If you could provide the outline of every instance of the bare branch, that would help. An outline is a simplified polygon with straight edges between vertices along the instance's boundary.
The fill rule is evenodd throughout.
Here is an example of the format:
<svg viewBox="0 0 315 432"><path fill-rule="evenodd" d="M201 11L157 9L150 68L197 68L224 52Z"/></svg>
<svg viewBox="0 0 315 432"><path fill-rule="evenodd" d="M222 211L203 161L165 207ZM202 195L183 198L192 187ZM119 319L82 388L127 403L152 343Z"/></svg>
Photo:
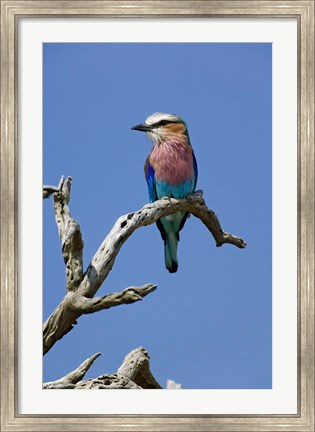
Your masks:
<svg viewBox="0 0 315 432"><path fill-rule="evenodd" d="M52 194L59 191L59 189L53 186L47 185L43 185L43 199L49 198Z"/></svg>
<svg viewBox="0 0 315 432"><path fill-rule="evenodd" d="M43 383L43 389L130 389L161 389L160 384L156 381L151 372L149 366L149 356L147 352L144 348L140 347L129 353L125 358L123 363L118 370L116 374L105 374L93 379L82 381L81 380L96 358L99 357L100 353L95 354L84 362L76 369L68 374L64 377L52 382Z"/></svg>
<svg viewBox="0 0 315 432"><path fill-rule="evenodd" d="M53 345L71 330L77 324L77 320L82 314L75 310L71 306L71 296L73 293L69 292L46 321L43 326L43 353L44 355L50 350Z"/></svg>
<svg viewBox="0 0 315 432"><path fill-rule="evenodd" d="M125 358L123 363L118 370L117 374L127 377L141 387L145 389L160 389L162 388L158 382L156 381L151 372L149 366L149 360L150 358L148 352L144 348L140 347L130 352Z"/></svg>
<svg viewBox="0 0 315 432"><path fill-rule="evenodd" d="M79 223L74 219L71 216L68 204L69 204L71 187L71 177L69 177L65 180L62 176L57 191L54 196L54 206L56 222L58 227L59 235L62 245L62 251L66 267L66 285L68 291L75 291L78 287L82 280L83 274L83 241Z"/></svg>
<svg viewBox="0 0 315 432"><path fill-rule="evenodd" d="M201 190L199 190L194 193L188 197L188 204L185 209L201 220L211 233L216 243L216 246L219 247L226 243L226 244L230 244L242 249L246 247L246 242L242 239L233 235L222 230L221 225L217 216L215 212L211 210L207 207L202 195L203 194ZM178 200L180 202L184 200Z"/></svg>
<svg viewBox="0 0 315 432"><path fill-rule="evenodd" d="M139 287L132 286L119 293L114 293L106 295L102 297L97 297L92 299L77 295L74 296L72 303L75 306L76 310L81 311L82 314L87 314L92 313L106 309L123 304L129 304L138 301L142 300L144 297L157 289L157 286L152 284L146 284L145 286Z"/></svg>
<svg viewBox="0 0 315 432"><path fill-rule="evenodd" d="M99 311L124 304L130 304L138 301L157 289L157 286L153 284L147 284L141 287L130 287L119 293L110 294L103 297L90 299L82 296L79 291L73 292L68 292L62 301L46 321L43 327L43 353L46 354L55 343L71 330L77 323L77 319L82 315Z"/></svg>
<svg viewBox="0 0 315 432"><path fill-rule="evenodd" d="M115 259L124 243L132 234L136 229L153 223L163 217L180 210L188 211L200 219L208 228L215 240L217 247L227 243L234 245L240 248L245 248L246 244L242 239L223 231L216 215L213 211L208 209L202 196L202 191L199 191L184 199L165 198L146 205L141 209L135 212L120 217L116 222L110 233L109 233L92 259L79 288L81 294L87 297L93 297L103 282L114 265Z"/></svg>
<svg viewBox="0 0 315 432"><path fill-rule="evenodd" d="M105 389L103 390L112 389L136 389L141 390L142 388L127 378L116 374L105 374L93 379L91 379L84 381L79 382L74 388L79 390L82 389Z"/></svg>
<svg viewBox="0 0 315 432"><path fill-rule="evenodd" d="M44 353L48 352L55 342L60 339L73 328L81 314L90 313L118 305L131 303L139 300L156 289L155 285L149 284L139 288L132 286L121 293L111 294L98 298L93 298L113 267L116 257L125 241L129 238L136 229L153 223L162 217L181 210L187 211L200 219L210 231L218 247L227 242L240 248L245 248L246 244L242 239L223 231L215 213L207 207L202 196L202 191L198 191L184 199L164 198L153 203L145 205L141 210L119 217L112 229L99 248L84 274L82 270L82 258L83 242L79 224L70 215L69 204L71 184L71 176L65 180L62 176L58 188L58 192L54 196L54 204L56 219L62 244L62 250L67 268L67 294L60 304L44 324Z"/></svg>
<svg viewBox="0 0 315 432"><path fill-rule="evenodd" d="M56 381L52 382L48 382L43 385L43 388L72 388L82 379L93 363L102 353L97 353L92 356L86 360L76 369L65 376Z"/></svg>

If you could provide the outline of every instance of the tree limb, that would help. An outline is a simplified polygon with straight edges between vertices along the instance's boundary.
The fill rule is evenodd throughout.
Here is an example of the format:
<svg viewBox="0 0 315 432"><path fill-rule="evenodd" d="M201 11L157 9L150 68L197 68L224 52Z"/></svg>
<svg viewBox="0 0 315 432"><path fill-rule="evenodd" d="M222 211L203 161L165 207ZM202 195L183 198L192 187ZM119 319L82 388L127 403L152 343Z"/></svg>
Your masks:
<svg viewBox="0 0 315 432"><path fill-rule="evenodd" d="M130 287L119 293L115 293L106 295L102 297L97 297L92 299L81 296L73 296L72 303L76 309L84 314L92 313L106 309L123 304L129 304L138 301L142 300L144 297L157 289L157 286L152 284L147 284L141 287Z"/></svg>
<svg viewBox="0 0 315 432"><path fill-rule="evenodd" d="M47 185L43 185L43 199L49 198L52 194L59 191L59 189L53 186Z"/></svg>
<svg viewBox="0 0 315 432"><path fill-rule="evenodd" d="M86 360L76 369L65 376L57 380L52 382L48 382L43 384L43 388L73 388L82 379L93 363L102 353L97 353L92 356Z"/></svg>
<svg viewBox="0 0 315 432"><path fill-rule="evenodd" d="M156 289L155 285L149 284L139 288L135 287L128 288L121 293L112 294L98 298L93 298L114 265L115 259L125 241L129 238L136 229L153 223L162 217L181 210L191 213L202 221L212 234L217 246L228 243L241 248L245 248L246 244L242 239L223 231L216 215L212 210L208 209L202 196L202 191L198 191L184 199L164 198L153 203L148 204L139 210L120 217L116 222L108 235L104 240L88 266L87 271L83 274L83 262L82 258L83 242L79 224L70 215L69 204L71 184L71 176L65 180L62 176L57 191L54 195L54 204L56 219L62 244L62 250L67 270L67 294L60 304L44 324L43 341L44 354L48 352L54 344L73 328L78 318L82 315L122 304L127 304L141 299Z"/></svg>
<svg viewBox="0 0 315 432"><path fill-rule="evenodd" d="M75 291L78 287L82 280L83 274L83 241L79 223L71 217L69 206L71 187L71 177L67 177L66 181L62 175L58 188L58 192L54 194L54 206L56 222L58 227L59 235L62 245L62 252L66 266L66 283L67 291Z"/></svg>
<svg viewBox="0 0 315 432"><path fill-rule="evenodd" d="M153 284L147 284L141 287L130 287L119 293L110 294L103 297L90 299L83 296L78 292L68 292L62 301L46 321L43 327L43 353L46 354L55 343L71 330L77 324L77 320L81 315L95 312L124 304L129 304L140 300L152 292L156 290L157 286Z"/></svg>
<svg viewBox="0 0 315 432"><path fill-rule="evenodd" d="M93 297L105 279L112 268L116 257L122 246L125 242L132 234L138 228L152 224L162 217L181 210L188 211L201 220L209 230L214 238L217 246L222 246L225 242L241 248L246 248L246 242L240 238L223 231L216 215L213 211L208 209L202 196L202 191L198 191L186 198L182 199L175 199L166 197L145 206L136 212L130 213L119 218L110 232L103 242L94 256L85 274L79 289L82 295L89 297Z"/></svg>
<svg viewBox="0 0 315 432"><path fill-rule="evenodd" d="M118 389L137 389L141 390L141 387L136 384L127 378L116 374L105 374L93 379L80 382L72 388L77 389Z"/></svg>
<svg viewBox="0 0 315 432"><path fill-rule="evenodd" d="M153 389L162 388L159 384L155 379L152 374L149 367L149 360L150 358L148 352L143 348L137 348L129 353L125 358L123 363L118 370L117 374L127 377L141 387L145 389Z"/></svg>
<svg viewBox="0 0 315 432"><path fill-rule="evenodd" d="M93 379L81 381L87 371L91 366L95 359L102 354L98 353L95 354L84 362L76 369L68 374L64 377L52 382L43 383L43 389L131 389L161 389L160 384L156 381L151 372L149 366L149 354L144 348L140 347L130 352L125 358L122 364L115 374L105 374Z"/></svg>

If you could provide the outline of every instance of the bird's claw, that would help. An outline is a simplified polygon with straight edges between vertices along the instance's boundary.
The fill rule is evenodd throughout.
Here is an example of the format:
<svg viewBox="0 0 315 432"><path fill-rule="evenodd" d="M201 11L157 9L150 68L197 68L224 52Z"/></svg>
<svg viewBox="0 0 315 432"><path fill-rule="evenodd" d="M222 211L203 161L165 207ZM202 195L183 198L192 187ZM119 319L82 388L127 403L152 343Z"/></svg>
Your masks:
<svg viewBox="0 0 315 432"><path fill-rule="evenodd" d="M171 199L173 198L169 196L163 196L163 198L161 199L166 200L169 202L170 205L172 203Z"/></svg>

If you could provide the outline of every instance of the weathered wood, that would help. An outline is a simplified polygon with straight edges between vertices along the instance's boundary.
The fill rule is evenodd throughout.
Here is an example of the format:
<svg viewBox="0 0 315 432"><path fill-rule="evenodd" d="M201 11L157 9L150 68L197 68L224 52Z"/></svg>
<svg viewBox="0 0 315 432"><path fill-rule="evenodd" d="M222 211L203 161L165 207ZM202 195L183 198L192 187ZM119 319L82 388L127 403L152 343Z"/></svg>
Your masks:
<svg viewBox="0 0 315 432"><path fill-rule="evenodd" d="M57 187L52 186L48 185L43 185L43 199L49 198L51 195L59 191Z"/></svg>
<svg viewBox="0 0 315 432"><path fill-rule="evenodd" d="M67 283L67 292L66 296L44 324L43 337L43 350L45 355L55 343L71 330L81 315L98 311L122 304L128 304L140 300L157 288L155 284L147 284L141 287L130 287L119 293L110 294L103 297L93 298L113 267L116 258L122 246L135 230L143 226L152 224L162 217L181 210L187 211L201 220L211 232L217 246L222 246L225 242L244 249L246 245L244 240L222 230L219 220L214 212L207 207L202 195L202 191L198 191L184 199L177 199L166 197L153 203L145 205L141 210L120 216L92 259L84 275L82 258L83 242L79 224L71 216L69 208L71 185L71 177L66 178L62 177L58 186L57 191L54 195L54 205L56 220L62 245L62 251L66 265Z"/></svg>
<svg viewBox="0 0 315 432"><path fill-rule="evenodd" d="M62 252L66 266L66 283L67 291L75 291L81 283L83 275L83 241L79 223L71 217L69 206L71 187L71 177L67 177L66 181L62 175L58 188L58 190L54 195L54 203L55 217L58 228L60 238L62 245Z"/></svg>
<svg viewBox="0 0 315 432"><path fill-rule="evenodd" d="M125 358L117 373L113 374L105 374L93 379L83 380L82 379L97 357L101 356L100 352L95 354L84 362L76 369L65 376L53 382L48 382L43 384L43 389L130 389L160 389L162 388L152 375L149 365L149 354L144 348L140 347L130 352Z"/></svg>
<svg viewBox="0 0 315 432"><path fill-rule="evenodd" d="M92 259L80 286L81 294L87 297L93 297L113 267L115 259L124 243L132 234L138 228L152 224L162 217L181 210L187 211L197 217L204 223L211 233L218 247L226 243L242 248L246 248L246 242L240 238L223 231L217 216L212 210L208 209L202 196L202 191L198 191L184 199L165 198L146 205L141 209L123 216L118 219Z"/></svg>
<svg viewBox="0 0 315 432"><path fill-rule="evenodd" d="M64 298L44 324L43 329L43 353L46 354L56 342L71 330L77 324L77 320L81 315L91 313L123 304L129 304L141 300L147 295L156 290L156 285L152 284L147 284L141 287L130 287L119 293L110 294L103 297L95 298L91 299L83 296L78 292L68 292Z"/></svg>
<svg viewBox="0 0 315 432"><path fill-rule="evenodd" d="M55 381L51 382L44 383L43 386L44 389L57 388L73 388L78 382L82 380L86 373L90 368L93 363L102 353L96 353L81 364L73 371L69 373L65 376Z"/></svg>
<svg viewBox="0 0 315 432"><path fill-rule="evenodd" d="M144 297L157 289L157 286L152 284L147 284L141 287L131 286L119 293L115 293L106 295L102 297L97 297L92 299L79 295L74 295L72 299L72 304L76 310L86 314L92 313L106 309L123 304L129 304L138 301L142 300Z"/></svg>
<svg viewBox="0 0 315 432"><path fill-rule="evenodd" d="M149 365L149 360L150 358L148 352L143 348L137 348L129 353L125 358L123 363L118 370L117 374L128 378L134 382L142 388L147 389L160 389L162 388L158 382L155 379L150 370Z"/></svg>

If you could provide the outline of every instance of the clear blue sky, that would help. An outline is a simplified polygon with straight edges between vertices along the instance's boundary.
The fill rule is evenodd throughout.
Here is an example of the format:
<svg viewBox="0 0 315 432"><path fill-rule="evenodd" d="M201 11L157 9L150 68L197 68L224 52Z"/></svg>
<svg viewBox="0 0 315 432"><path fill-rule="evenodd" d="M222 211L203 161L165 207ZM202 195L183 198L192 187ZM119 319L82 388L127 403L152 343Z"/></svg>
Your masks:
<svg viewBox="0 0 315 432"><path fill-rule="evenodd" d="M164 388L168 377L182 384L184 388L244 389L272 388L271 183L271 65L272 44L175 44L110 44L44 44L44 135L43 183L57 185L61 175L73 177L70 212L80 222L84 240L84 269L88 265L95 252L119 216L138 209L149 201L143 171L144 162L152 146L143 133L129 130L133 125L143 122L148 115L158 111L177 114L186 120L199 167L198 188L203 190L207 205L219 215L223 229L245 239L249 245L244 251L228 244L216 249L212 236L198 219L191 216L182 232L179 247L179 271L170 275L164 266L163 243L156 225L151 225L137 230L123 247L109 276L96 295L120 291L131 285L142 285L150 282L158 284L158 289L140 302L81 317L74 329L55 345L43 361L44 381L59 379L97 351L103 353L88 372L87 378L115 372L128 352L141 345L150 352L152 373ZM65 270L51 199L43 201L44 229L44 291L43 314L45 320L65 295Z"/></svg>

